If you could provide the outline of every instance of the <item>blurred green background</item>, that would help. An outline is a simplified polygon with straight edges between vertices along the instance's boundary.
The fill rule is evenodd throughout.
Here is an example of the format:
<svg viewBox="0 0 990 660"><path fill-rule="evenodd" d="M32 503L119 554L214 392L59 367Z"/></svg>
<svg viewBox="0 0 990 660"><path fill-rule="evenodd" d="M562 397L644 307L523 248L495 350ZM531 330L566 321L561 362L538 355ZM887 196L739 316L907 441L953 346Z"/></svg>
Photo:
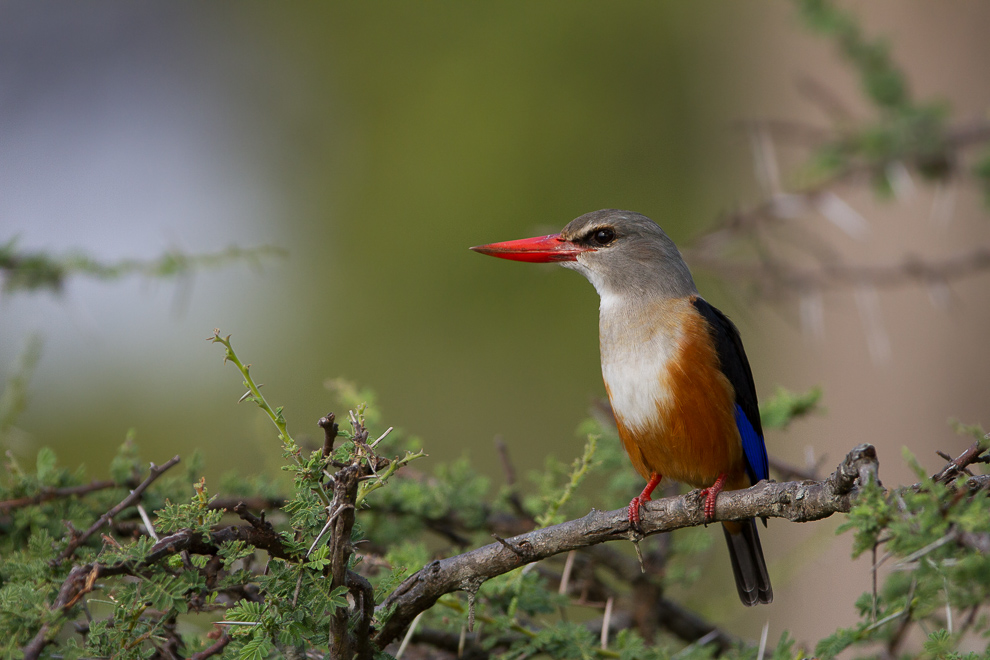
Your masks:
<svg viewBox="0 0 990 660"><path fill-rule="evenodd" d="M492 458L492 435L502 433L524 464L553 451L580 451L572 432L594 396L603 396L597 357L597 298L590 285L568 273L495 262L466 250L471 245L553 231L583 212L606 207L633 208L653 216L677 238L685 238L733 199L714 179L733 110L723 86L726 18L712 6L687 9L674 4L620 3L606 10L589 3L416 4L397 3L316 5L292 10L266 5L160 4L61 10L58 18L28 4L7 6L6 31L19 33L20 53L5 64L14 108L4 132L16 149L6 160L14 198L3 205L5 236L19 235L19 245L63 252L77 247L105 260L155 255L174 246L192 253L265 243L287 249L287 260L266 260L263 273L236 264L180 284L76 282L57 300L6 299L2 368L8 369L27 330L41 330L47 341L30 408L21 423L35 445L52 443L64 460L101 465L132 426L151 459L202 447L210 465L257 471L280 452L253 409L232 405L240 394L237 375L220 364L221 351L202 341L216 325L232 338L298 433L309 433L332 403L322 381L340 375L375 389L390 422L424 438L432 455Z"/></svg>
<svg viewBox="0 0 990 660"><path fill-rule="evenodd" d="M683 245L728 211L760 200L748 137L737 122L769 116L828 126L828 115L797 92L795 82L810 74L835 92L859 119L872 112L829 43L806 33L788 2L265 3L64 3L24 1L0 3L0 240L61 254L80 249L100 259L152 258L172 248L193 254L263 244L285 248L287 259L266 259L261 269L238 263L171 282L73 280L61 295L7 295L0 299L0 378L8 378L29 334L41 332L45 343L26 411L5 448L29 464L39 446L51 445L65 464L85 463L98 476L131 427L149 461L203 450L210 479L233 467L247 474L279 474L280 449L267 418L240 398L240 377L207 340L214 326L229 334L272 405L283 405L293 435L319 437L316 420L337 404L323 382L340 376L375 390L387 422L419 437L435 462L466 455L498 483L502 477L492 438L502 434L521 472L552 454L566 461L582 450L574 429L603 394L597 351L597 296L587 281L563 269L508 263L470 253L468 246L553 232L581 213L611 206L647 213ZM829 414L767 439L771 453L796 463L825 455L827 471L857 442L880 442L885 483L913 480L898 452L906 444L934 467L931 445L955 452L948 416L985 424L990 365L984 335L990 316L985 277L958 284L951 313L933 309L924 290L891 293L882 300L892 358L886 365L871 363L858 308L847 293L826 300L827 335L815 343L801 333L794 306L755 304L731 285L697 272L703 294L739 323L763 398L779 384L799 391L823 383ZM977 1L941 4L892 0L855 6L869 34L887 34L918 96L947 98L963 117L985 116L990 94L985 72L990 5ZM773 523L765 537L778 594L771 640L786 626L811 639L855 618L852 596L835 586L839 574L860 594L869 570L848 568L848 540L829 550L832 522L810 527ZM990 239L978 192L962 186L949 227L926 225L932 190L921 189L912 207L875 201L869 192L849 198L876 230L859 256L895 260L906 250L951 252ZM757 638L765 615L726 602L725 616L742 617L741 634Z"/></svg>

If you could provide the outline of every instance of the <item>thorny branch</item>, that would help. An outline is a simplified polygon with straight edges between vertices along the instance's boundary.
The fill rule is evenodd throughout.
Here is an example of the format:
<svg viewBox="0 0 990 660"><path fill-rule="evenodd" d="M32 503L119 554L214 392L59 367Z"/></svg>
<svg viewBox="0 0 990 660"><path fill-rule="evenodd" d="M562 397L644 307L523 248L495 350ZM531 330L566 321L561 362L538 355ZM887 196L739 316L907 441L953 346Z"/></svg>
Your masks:
<svg viewBox="0 0 990 660"><path fill-rule="evenodd" d="M362 461L359 453L353 461L335 472L333 483L333 497L328 513L332 522L330 575L331 579L330 590L345 586L353 594L358 612L357 630L352 633L348 632L349 613L346 608L339 608L333 615L330 625L330 657L339 658L356 657L360 660L371 660L372 649L369 643L369 633L374 604L373 590L367 580L348 569L349 561L354 550L351 541L351 534L355 520L355 508L360 480L372 474L371 463L378 457L371 455L372 450L365 445L368 455L366 461ZM327 434L324 449L324 456L329 456L337 429L332 413L319 421ZM351 420L356 444L366 440L368 433L361 420L352 413Z"/></svg>
<svg viewBox="0 0 990 660"><path fill-rule="evenodd" d="M612 540L630 540L705 523L697 492L655 500L644 507L640 533L630 528L625 510L593 511L583 518L508 538L449 558L434 561L404 581L375 609L372 585L362 576L347 569L349 556L353 553L350 537L355 511L351 503L366 465L356 461L335 473L333 526L330 532L332 589L339 582L352 594L353 612L341 611L341 621L332 623L332 645L360 658L367 658L401 636L416 615L432 606L440 596L459 590L475 590L481 582L524 565L572 550L584 549L589 559L622 581L649 590L649 576L643 576L636 561L601 543ZM761 482L748 490L723 492L718 498L716 521L763 517L778 517L802 523L850 511L859 488L870 480L879 483L877 454L871 445L859 445L824 481L806 480L781 483ZM304 559L288 551L272 525L240 503L232 509L248 524L219 527L206 535L186 529L159 540L142 559L111 564L89 563L72 568L50 610L63 616L94 588L98 579L121 575L136 575L178 553L216 555L224 542L243 541L278 558L296 562ZM738 640L657 593L654 623L687 641L705 640L723 651ZM985 444L978 441L934 476L947 481L963 472L968 465L984 460ZM26 660L37 658L58 632L54 624L45 624L23 650ZM958 533L954 541L981 551L990 548L990 540L985 535ZM635 612L616 612L607 623L612 631L637 624ZM964 492L990 487L990 475L971 477L963 485ZM230 639L222 636L202 657L221 652ZM373 615L392 612L377 630L373 626ZM357 624L348 632L348 623Z"/></svg>
<svg viewBox="0 0 990 660"><path fill-rule="evenodd" d="M430 607L444 594L471 588L481 582L519 567L561 553L612 540L641 538L630 526L625 508L609 512L593 511L583 518L530 532L449 558L432 562L398 586L379 607L379 611L394 611L375 636L375 643L381 648L399 636L417 614ZM850 510L857 485L876 478L878 466L875 450L871 445L860 445L851 452L840 466L826 480L780 483L761 482L748 490L725 492L719 496L715 521L738 520L756 517L781 517L797 522L807 522ZM686 495L655 500L645 506L642 519L642 535L646 536L704 523L704 515L699 503L698 490Z"/></svg>
<svg viewBox="0 0 990 660"><path fill-rule="evenodd" d="M51 606L51 611L64 615L88 593L93 590L97 579L121 575L139 575L142 570L165 560L169 557L184 552L205 555L216 555L225 542L242 541L265 551L271 556L291 560L301 559L286 550L279 535L261 519L255 518L256 524L245 526L230 526L211 532L206 540L201 532L184 529L164 538L152 547L148 554L138 562L128 561L112 564L90 563L74 567L64 582L55 601ZM23 651L25 660L36 660L58 631L45 623Z"/></svg>
<svg viewBox="0 0 990 660"><path fill-rule="evenodd" d="M180 461L180 457L176 455L160 467L152 463L148 477L132 491L127 497L97 520L91 527L81 534L73 536L65 548L53 562L57 565L74 554L77 548L83 544L104 525L120 512L137 503L147 487L166 471L175 465Z"/></svg>

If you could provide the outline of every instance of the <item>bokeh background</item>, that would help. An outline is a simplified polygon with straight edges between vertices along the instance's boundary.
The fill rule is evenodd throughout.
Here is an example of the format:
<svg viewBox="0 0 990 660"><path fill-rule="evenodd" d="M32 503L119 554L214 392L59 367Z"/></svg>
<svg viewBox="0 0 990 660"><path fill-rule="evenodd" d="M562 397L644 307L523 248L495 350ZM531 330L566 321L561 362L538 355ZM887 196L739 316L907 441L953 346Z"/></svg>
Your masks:
<svg viewBox="0 0 990 660"><path fill-rule="evenodd" d="M790 2L607 3L363 3L299 4L156 2L70 4L21 0L0 4L0 240L63 255L78 249L102 260L157 256L170 249L199 253L265 244L284 248L287 255L256 268L237 263L168 283L133 278L111 284L74 279L61 295L9 295L0 300L0 376L8 378L29 334L39 331L45 342L28 405L5 449L27 462L41 445L53 446L64 464L84 463L98 475L132 427L149 461L203 450L209 476L229 469L277 475L281 454L269 423L251 406L238 406L239 377L206 339L217 326L232 339L298 437L316 433L315 421L335 405L325 379L342 376L374 390L389 423L419 437L435 462L465 455L496 481L501 479L492 439L501 433L518 465L538 467L550 453L567 461L581 449L574 430L603 391L597 359L597 295L583 279L562 269L509 264L470 253L470 245L552 232L583 212L608 207L632 208L653 217L684 245L727 211L755 203L761 196L743 120L780 117L828 127L828 116L801 94L797 80L812 75L862 118L873 112L831 44L806 32ZM698 273L704 295L738 321L764 398L780 385L799 391L821 383L827 412L767 438L770 453L797 464L824 457L827 471L858 442L877 443L886 485L914 481L899 452L908 446L929 470L939 465L934 448L957 454L970 440L955 436L945 420L988 423L990 292L986 275L954 284L945 304L932 304L929 291L913 287L880 293L881 345L851 293L829 294L819 332L803 332L794 301L771 304L745 297L735 285ZM835 520L805 527L774 521L765 536L777 598L770 608L742 611L733 595L699 594L708 615L739 635L755 639L768 618L774 640L784 628L810 643L856 617L852 603L868 586L868 563L849 561L849 538L834 538ZM917 98L944 97L961 119L985 116L989 105L990 5L974 0L951 4L889 0L853 6L870 34L886 34ZM945 256L990 239L985 208L975 187L963 180L954 187L951 220L931 220L936 191L919 182L910 196L887 202L854 188L843 197L870 222L870 234L859 242L837 233L835 241L854 261L886 263L912 253ZM715 573L728 570L717 547Z"/></svg>

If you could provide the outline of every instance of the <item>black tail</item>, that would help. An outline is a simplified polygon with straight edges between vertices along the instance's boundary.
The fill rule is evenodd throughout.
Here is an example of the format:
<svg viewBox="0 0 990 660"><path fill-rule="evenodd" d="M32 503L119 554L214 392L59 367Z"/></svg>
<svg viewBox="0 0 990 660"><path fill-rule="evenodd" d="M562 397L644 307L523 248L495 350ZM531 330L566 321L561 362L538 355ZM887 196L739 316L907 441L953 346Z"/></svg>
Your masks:
<svg viewBox="0 0 990 660"><path fill-rule="evenodd" d="M739 597L744 605L750 606L760 603L768 604L772 602L773 593L756 525L755 518L737 523L731 523L723 526ZM729 531L729 525L739 530Z"/></svg>

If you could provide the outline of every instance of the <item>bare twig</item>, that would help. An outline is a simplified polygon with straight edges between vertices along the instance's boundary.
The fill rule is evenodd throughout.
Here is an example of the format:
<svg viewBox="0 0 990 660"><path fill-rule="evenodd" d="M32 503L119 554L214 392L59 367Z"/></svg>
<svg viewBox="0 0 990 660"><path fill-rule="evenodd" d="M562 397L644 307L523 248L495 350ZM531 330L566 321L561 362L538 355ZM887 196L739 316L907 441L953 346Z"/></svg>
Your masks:
<svg viewBox="0 0 990 660"><path fill-rule="evenodd" d="M210 657L220 654L232 639L224 630L215 643L203 650L190 656L189 660L205 660Z"/></svg>
<svg viewBox="0 0 990 660"><path fill-rule="evenodd" d="M56 566L74 554L77 548L83 544L106 523L123 510L136 504L140 499L145 489L163 473L181 461L180 456L177 455L161 466L151 464L148 477L132 491L127 497L97 520L91 527L81 534L72 537L66 547L51 563Z"/></svg>
<svg viewBox="0 0 990 660"><path fill-rule="evenodd" d="M14 509L39 504L56 499L84 495L99 490L125 486L112 481L95 481L89 484L71 487L55 488L44 488L37 495L8 500L0 502L0 513L6 513Z"/></svg>
<svg viewBox="0 0 990 660"><path fill-rule="evenodd" d="M525 509L518 493L515 468L510 457L508 447L501 435L497 435L494 439L495 448L497 450L505 477L506 485L508 489L508 501L514 512L521 517L533 521L532 517Z"/></svg>
<svg viewBox="0 0 990 660"><path fill-rule="evenodd" d="M324 441L322 453L325 458L330 456L333 451L333 446L339 431L339 426L335 421L335 414L331 412L318 420L318 426L324 430Z"/></svg>
<svg viewBox="0 0 990 660"><path fill-rule="evenodd" d="M975 462L981 461L981 457L987 449L987 442L978 440L974 443L955 459L948 462L946 466L932 477L932 481L944 483L952 480L965 471L968 466Z"/></svg>

